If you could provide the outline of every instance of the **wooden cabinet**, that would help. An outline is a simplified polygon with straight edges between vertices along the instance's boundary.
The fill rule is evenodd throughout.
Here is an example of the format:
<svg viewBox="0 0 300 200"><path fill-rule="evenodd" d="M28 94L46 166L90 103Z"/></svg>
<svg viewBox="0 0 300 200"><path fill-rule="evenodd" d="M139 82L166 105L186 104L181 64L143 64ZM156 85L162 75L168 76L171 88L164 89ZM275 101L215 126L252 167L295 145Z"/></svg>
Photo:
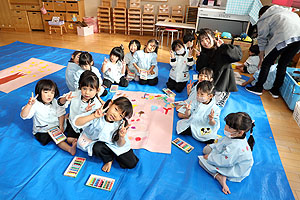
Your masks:
<svg viewBox="0 0 300 200"><path fill-rule="evenodd" d="M27 12L30 25L30 28L33 30L42 30L43 28L43 24L42 19L41 12Z"/></svg>
<svg viewBox="0 0 300 200"><path fill-rule="evenodd" d="M3 0L1 1L0 12L0 30L15 30L14 27L14 22L12 21L12 17L9 2L7 0Z"/></svg>
<svg viewBox="0 0 300 200"><path fill-rule="evenodd" d="M44 28L40 10L41 6L39 0L2 0L8 3L9 7L5 9L9 10L11 21L12 21L14 25L14 29L17 31L24 31L39 30L43 30Z"/></svg>
<svg viewBox="0 0 300 200"><path fill-rule="evenodd" d="M68 32L71 32L76 33L77 29L76 28L76 22L78 21L82 21L85 14L84 7L84 0L76 1L78 0L41 0L41 6L43 2L47 11L47 15L42 15L44 27L45 27L46 31L48 30L48 21L50 21L51 20L53 16L61 17L65 22Z"/></svg>

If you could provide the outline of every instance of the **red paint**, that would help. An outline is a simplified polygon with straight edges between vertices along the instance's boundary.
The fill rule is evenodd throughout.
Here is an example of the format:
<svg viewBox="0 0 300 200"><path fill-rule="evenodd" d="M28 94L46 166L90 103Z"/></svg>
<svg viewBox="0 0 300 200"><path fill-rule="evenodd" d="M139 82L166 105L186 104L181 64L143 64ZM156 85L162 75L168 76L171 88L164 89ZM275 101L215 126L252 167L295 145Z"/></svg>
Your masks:
<svg viewBox="0 0 300 200"><path fill-rule="evenodd" d="M141 141L141 138L140 137L136 137L135 140L137 141Z"/></svg>

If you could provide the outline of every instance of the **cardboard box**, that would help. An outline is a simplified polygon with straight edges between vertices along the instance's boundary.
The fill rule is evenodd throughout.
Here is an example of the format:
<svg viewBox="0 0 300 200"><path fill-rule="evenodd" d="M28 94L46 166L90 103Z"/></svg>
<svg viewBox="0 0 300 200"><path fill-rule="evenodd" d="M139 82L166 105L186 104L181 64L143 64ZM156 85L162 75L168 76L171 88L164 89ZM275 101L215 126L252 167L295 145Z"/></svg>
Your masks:
<svg viewBox="0 0 300 200"><path fill-rule="evenodd" d="M89 26L85 27L77 27L77 34L80 36L86 36L94 34L93 27L94 26Z"/></svg>
<svg viewBox="0 0 300 200"><path fill-rule="evenodd" d="M241 47L243 55L242 59L239 62L245 63L244 62L248 59L249 55L249 51L248 53L250 46L251 48L252 43L248 42L241 41L235 40L233 41L233 45L239 45Z"/></svg>

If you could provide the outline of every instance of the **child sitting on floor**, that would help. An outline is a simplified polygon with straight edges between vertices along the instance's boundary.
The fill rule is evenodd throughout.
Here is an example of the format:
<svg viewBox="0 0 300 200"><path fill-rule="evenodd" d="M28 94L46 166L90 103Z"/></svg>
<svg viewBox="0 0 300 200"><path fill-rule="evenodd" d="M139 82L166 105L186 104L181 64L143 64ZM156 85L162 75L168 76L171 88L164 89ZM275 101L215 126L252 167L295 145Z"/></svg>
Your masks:
<svg viewBox="0 0 300 200"><path fill-rule="evenodd" d="M217 132L220 126L219 118L220 112L220 108L215 104L214 93L214 87L212 82L208 81L203 81L197 84L197 101L192 101L186 105L186 111L184 114L178 113L183 119L178 121L177 126L177 133L184 135L191 135L197 140L209 144L213 143L217 136Z"/></svg>
<svg viewBox="0 0 300 200"><path fill-rule="evenodd" d="M132 63L133 59L133 57L134 53L138 50L140 50L141 46L140 42L137 40L131 40L128 47L129 47L130 53L129 51L126 55L125 53L124 59L126 63L126 67L127 79L130 81L135 78L136 70Z"/></svg>
<svg viewBox="0 0 300 200"><path fill-rule="evenodd" d="M259 56L258 56L260 51L258 45L252 45L249 49L249 56L247 60L243 64L239 65L236 66L236 70L237 68L240 72L252 74L256 72L258 69L259 60Z"/></svg>
<svg viewBox="0 0 300 200"><path fill-rule="evenodd" d="M64 119L65 109L63 106L59 106L55 97L59 97L59 92L56 83L51 80L46 79L42 79L36 84L35 91L36 96L34 98L33 93L29 100L27 104L23 107L20 115L22 119L29 119L33 117L33 134L38 141L43 145L48 144L52 139L48 132L51 128L55 127L59 127L62 132L64 131ZM57 146L75 156L76 150L76 146L77 140L73 140L70 147L67 143L63 141L57 144Z"/></svg>
<svg viewBox="0 0 300 200"><path fill-rule="evenodd" d="M152 86L157 85L158 81L158 76L157 57L158 45L158 41L154 39L150 39L147 43L146 47L142 50L136 51L133 57L134 57L133 61L132 62L137 72L137 76L135 80L139 82L142 86L143 85L147 84Z"/></svg>
<svg viewBox="0 0 300 200"><path fill-rule="evenodd" d="M270 90L273 86L274 81L275 81L277 69L277 64L273 64L275 65L272 65L269 71L266 82L263 84L263 88L266 90ZM256 71L249 79L249 80L243 83L242 82L242 86L246 87L249 83L250 84L253 86L255 85L257 81L259 76L260 70Z"/></svg>
<svg viewBox="0 0 300 200"><path fill-rule="evenodd" d="M185 51L184 45L183 45L182 41L178 40L175 40L172 44L172 49L170 52L171 57L170 60L171 69L170 71L169 78L166 84L167 86L170 90L174 90L174 88L176 92L181 92L185 87L190 77L189 74L189 69L191 69L194 64L193 56L191 55L192 51Z"/></svg>
<svg viewBox="0 0 300 200"><path fill-rule="evenodd" d="M109 60L105 58L104 62L103 62L101 71L102 71L104 77L103 84L104 85L108 88L110 88L112 84L116 84L123 87L127 87L129 83L128 80L126 80L125 76L126 64L124 60L123 61L124 57L123 45L119 46L121 47L115 47L111 50Z"/></svg>
<svg viewBox="0 0 300 200"><path fill-rule="evenodd" d="M76 91L78 88L79 80L81 75L85 70L89 70L95 73L99 80L100 88L100 90L98 94L102 97L107 95L108 92L106 91L102 85L102 80L101 75L98 69L99 68L94 67L94 62L91 54L87 52L82 52L79 58L79 64L80 68L74 75L74 84Z"/></svg>
<svg viewBox="0 0 300 200"><path fill-rule="evenodd" d="M74 91L78 89L76 88L75 87L74 82L75 82L74 78L74 74L80 69L81 69L79 65L79 58L82 52L83 51L75 51L72 55L70 60L66 69L65 75L67 87L68 87L70 91Z"/></svg>
<svg viewBox="0 0 300 200"><path fill-rule="evenodd" d="M95 73L91 71L87 70L81 74L79 81L79 89L74 92L70 92L64 95L58 99L58 105L65 105L66 109L70 103L70 111L69 116L67 120L67 127L65 131L68 137L68 142L72 142L72 140L79 137L82 130L77 128L74 124L73 120L74 120L76 116L86 112L90 114L102 106L102 102L99 99L97 95L100 89L99 86L99 80Z"/></svg>
<svg viewBox="0 0 300 200"><path fill-rule="evenodd" d="M197 95L197 87L198 83L199 83L205 80L213 82L213 73L212 69L203 67L205 68L203 68L201 69L198 75L198 81L194 83L193 84L191 80L190 82L187 86L187 91L188 99L184 101L188 104L192 101L196 101ZM186 110L185 105L186 104L181 104L183 105L178 105L176 106L176 110L180 113L184 114ZM179 118L181 116L183 116L179 114Z"/></svg>
<svg viewBox="0 0 300 200"><path fill-rule="evenodd" d="M78 140L78 148L84 151L88 152L89 156L95 155L103 160L104 164L102 168L103 172L109 172L111 168L112 163L115 158L122 168L128 168L130 169L135 167L139 160L135 155L133 151L130 146L130 142L126 134L129 127L126 117L130 119L133 113L133 108L131 102L125 97L120 97L114 100L108 101L103 106L90 115L85 113L76 117L74 121L77 128L83 128L83 131L80 136Z"/></svg>
<svg viewBox="0 0 300 200"><path fill-rule="evenodd" d="M225 119L226 124L224 129L224 133L226 136L221 138L217 143L208 145L203 149L203 156L198 156L200 166L215 178L222 185L222 190L226 195L231 193L226 183L226 179L235 182L240 182L249 175L253 164L252 150L255 142L252 134L253 130L254 124L252 120L248 114L244 112L240 112L236 113L232 113L226 116ZM247 142L246 134L250 129L250 136Z"/></svg>

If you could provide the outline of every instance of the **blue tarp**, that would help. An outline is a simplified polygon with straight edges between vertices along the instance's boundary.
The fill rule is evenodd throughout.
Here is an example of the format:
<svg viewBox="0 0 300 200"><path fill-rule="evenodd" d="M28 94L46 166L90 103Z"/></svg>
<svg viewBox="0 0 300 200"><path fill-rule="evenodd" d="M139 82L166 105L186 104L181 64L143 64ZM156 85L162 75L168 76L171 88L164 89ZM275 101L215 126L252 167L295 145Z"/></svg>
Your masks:
<svg viewBox="0 0 300 200"><path fill-rule="evenodd" d="M118 199L134 200L141 199L159 199L163 200L176 199L219 199L248 199L262 199L266 200L283 199L294 199L280 159L267 117L260 98L247 92L240 86L238 92L232 93L226 105L221 112L221 127L218 135L223 135L222 131L225 125L223 119L228 113L240 111L248 112L256 122L254 133L256 144L253 151L254 165L249 176L240 183L226 181L232 193L228 195L223 194L219 183L199 166L197 156L201 154L205 145L195 140L190 136L178 136L195 147L192 152L188 154L173 145L171 154L154 153L143 149L133 150L140 160L136 168L130 170L120 168L117 162L113 163L111 172L107 173L101 171L103 162L97 158L88 156L85 152L78 150L76 156L88 158L76 179L62 175L73 158L69 153L60 149L52 142L45 146L40 145L32 135L32 120L22 120L19 115L22 106L26 104L37 81L36 81L6 94L0 91L0 108L1 112L0 129L0 171L0 199ZM74 50L42 46L18 42L0 47L0 70L19 64L33 57L66 66L69 59ZM155 93L161 93L168 78L169 64L159 62L159 83L156 87L142 86L133 82L126 88L118 88L123 90L140 91ZM94 174L112 178L116 180L115 184L111 192L84 186L90 174ZM54 80L57 84L61 94L67 92L65 81L65 68L45 77ZM94 59L96 68L100 68L106 54L91 53ZM175 112L172 139L178 137L175 129L178 118ZM176 101L186 99L186 89L180 94L176 94ZM110 93L104 100L113 97Z"/></svg>

